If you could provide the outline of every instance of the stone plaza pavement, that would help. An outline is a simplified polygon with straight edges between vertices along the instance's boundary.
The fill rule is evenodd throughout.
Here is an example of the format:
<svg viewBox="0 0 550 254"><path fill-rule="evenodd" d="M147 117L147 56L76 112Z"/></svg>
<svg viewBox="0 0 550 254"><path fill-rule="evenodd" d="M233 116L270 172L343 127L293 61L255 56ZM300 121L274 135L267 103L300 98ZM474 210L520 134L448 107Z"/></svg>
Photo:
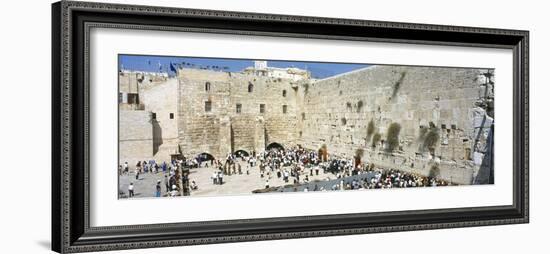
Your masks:
<svg viewBox="0 0 550 254"><path fill-rule="evenodd" d="M224 185L214 185L211 177L215 169L211 167L194 168L190 170L190 181L195 181L198 186L198 190L193 190L190 196L209 196L232 195L245 195L252 194L253 190L265 188L266 180L269 180L270 187L282 186L293 183L294 177L289 177L289 182L285 183L282 177L277 179L276 170L269 179L266 173L262 179L260 176L260 171L258 166L248 168L250 174L246 175L247 166L246 162L238 161L242 169L242 174L223 175ZM134 198L140 198L155 197L156 187L157 180L161 180L162 195L166 195L166 189L164 183L164 172L154 173L142 173L136 181L134 172L130 171L130 174L125 174L119 177L119 193L124 193L118 197L126 198L128 195L128 186L130 182L134 183ZM331 173L323 173L322 168L317 175L309 176L309 181L336 179L336 176ZM301 182L305 177L305 173L300 176ZM306 169L307 174L309 175L309 169Z"/></svg>

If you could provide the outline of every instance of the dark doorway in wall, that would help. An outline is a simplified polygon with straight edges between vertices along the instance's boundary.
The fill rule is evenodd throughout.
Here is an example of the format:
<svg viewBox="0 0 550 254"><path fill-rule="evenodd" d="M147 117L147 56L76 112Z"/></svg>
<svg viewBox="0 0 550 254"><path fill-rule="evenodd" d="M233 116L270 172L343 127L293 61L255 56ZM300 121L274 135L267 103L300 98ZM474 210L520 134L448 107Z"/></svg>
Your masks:
<svg viewBox="0 0 550 254"><path fill-rule="evenodd" d="M197 155L197 160L201 159L200 160L201 162L213 160L216 158L214 156L208 153L204 152Z"/></svg>
<svg viewBox="0 0 550 254"><path fill-rule="evenodd" d="M276 149L279 150L284 150L284 146L281 145L281 144L274 142L272 143L270 143L266 148L266 150Z"/></svg>
<svg viewBox="0 0 550 254"><path fill-rule="evenodd" d="M235 156L240 158L241 157L248 157L249 155L249 153L247 151L243 150L238 150L234 152L234 154Z"/></svg>

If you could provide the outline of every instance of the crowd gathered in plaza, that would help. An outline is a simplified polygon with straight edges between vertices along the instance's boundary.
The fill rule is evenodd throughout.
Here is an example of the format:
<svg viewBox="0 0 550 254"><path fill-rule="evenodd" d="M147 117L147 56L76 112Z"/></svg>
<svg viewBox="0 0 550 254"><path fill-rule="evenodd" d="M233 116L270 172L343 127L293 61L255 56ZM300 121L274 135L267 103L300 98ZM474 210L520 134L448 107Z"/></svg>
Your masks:
<svg viewBox="0 0 550 254"><path fill-rule="evenodd" d="M371 163L361 162L360 158L346 158L335 156L328 157L319 151L314 151L297 146L288 149L274 148L258 153L239 152L235 154L228 154L223 161L202 154L190 159L182 159L159 163L153 160L145 160L137 162L132 169L127 162L119 166L119 175L126 175L131 180L126 191L120 190L121 196L134 197L136 192L136 187L133 182L140 179L140 175L147 174L160 178L152 189L140 191L152 191L156 197L172 197L184 195L189 195L200 188L192 177L189 169L205 170L209 169L213 170L210 178L213 185L224 185L228 178L224 176L258 174L259 179L265 188L250 191L257 193L281 191L316 191L399 188L440 186L450 185L451 183L432 177L418 175L394 169L380 168ZM283 184L275 187L270 184L275 179L282 180Z"/></svg>
<svg viewBox="0 0 550 254"><path fill-rule="evenodd" d="M130 171L130 165L126 162L118 167L119 176L132 174L134 175L130 178L136 181L141 179L140 176L147 174L155 176L159 175L163 176L162 180L158 179L154 188L155 197L168 196L172 197L181 196L182 190L184 188L188 191L198 189L198 185L193 180L189 183L188 178L188 174L182 173L180 169L184 168L187 162L182 160L173 160L167 164L165 161L159 164L154 160L145 160L136 162L134 169ZM131 198L135 196L135 188L134 181L131 181L128 186L127 196ZM182 186L180 180L189 184L187 186ZM125 194L123 190L119 190L122 197Z"/></svg>
<svg viewBox="0 0 550 254"><path fill-rule="evenodd" d="M378 168L372 163L361 163L359 159L351 159L341 158L334 156L332 158L322 160L319 152L308 150L298 146L294 148L285 150L281 149L272 149L265 152L260 156L260 178L267 177L265 187L266 189L270 188L269 181L272 177L282 178L285 183L289 183L289 179L293 179L291 191L298 191L297 185L310 183L310 177L318 176L321 171L323 174L330 173L340 181L335 181L328 177L325 181L337 182L329 186L324 186L321 184L316 184L311 190L315 191L338 190L371 189L417 187L444 186L451 184L450 183L434 177L422 176L393 169L388 169ZM304 187L303 191L310 191L310 187ZM284 188L278 188L280 192Z"/></svg>

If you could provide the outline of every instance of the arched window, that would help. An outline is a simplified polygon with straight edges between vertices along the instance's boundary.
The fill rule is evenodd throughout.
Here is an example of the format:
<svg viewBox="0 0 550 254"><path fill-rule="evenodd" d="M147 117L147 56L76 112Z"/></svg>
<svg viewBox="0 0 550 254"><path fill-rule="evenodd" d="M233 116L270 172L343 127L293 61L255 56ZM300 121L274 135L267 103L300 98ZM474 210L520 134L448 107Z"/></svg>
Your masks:
<svg viewBox="0 0 550 254"><path fill-rule="evenodd" d="M282 96L285 97L286 97L287 91L285 90L282 91Z"/></svg>
<svg viewBox="0 0 550 254"><path fill-rule="evenodd" d="M248 92L251 93L253 92L253 89L254 85L250 82L249 81L248 88Z"/></svg>
<svg viewBox="0 0 550 254"><path fill-rule="evenodd" d="M210 91L211 87L211 83L210 82L206 82L205 85L205 91Z"/></svg>

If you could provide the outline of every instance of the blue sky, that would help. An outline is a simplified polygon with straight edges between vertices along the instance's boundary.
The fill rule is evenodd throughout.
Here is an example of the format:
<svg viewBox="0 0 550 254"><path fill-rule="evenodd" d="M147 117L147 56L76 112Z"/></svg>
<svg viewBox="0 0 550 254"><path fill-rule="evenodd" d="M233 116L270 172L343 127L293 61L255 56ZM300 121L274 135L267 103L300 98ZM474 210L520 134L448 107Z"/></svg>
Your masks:
<svg viewBox="0 0 550 254"><path fill-rule="evenodd" d="M235 59L213 58L185 57L157 56L127 55L119 55L119 68L127 70L157 72L166 72L173 73L169 64L179 64L189 68L205 68L208 66L211 70L215 65L217 70L222 70L234 72L238 72L249 66L253 66L253 60ZM311 72L314 78L324 78L366 67L370 65L364 64L330 63L316 62L286 61L282 61L268 60L268 66L273 67L294 67L302 69L306 69Z"/></svg>

